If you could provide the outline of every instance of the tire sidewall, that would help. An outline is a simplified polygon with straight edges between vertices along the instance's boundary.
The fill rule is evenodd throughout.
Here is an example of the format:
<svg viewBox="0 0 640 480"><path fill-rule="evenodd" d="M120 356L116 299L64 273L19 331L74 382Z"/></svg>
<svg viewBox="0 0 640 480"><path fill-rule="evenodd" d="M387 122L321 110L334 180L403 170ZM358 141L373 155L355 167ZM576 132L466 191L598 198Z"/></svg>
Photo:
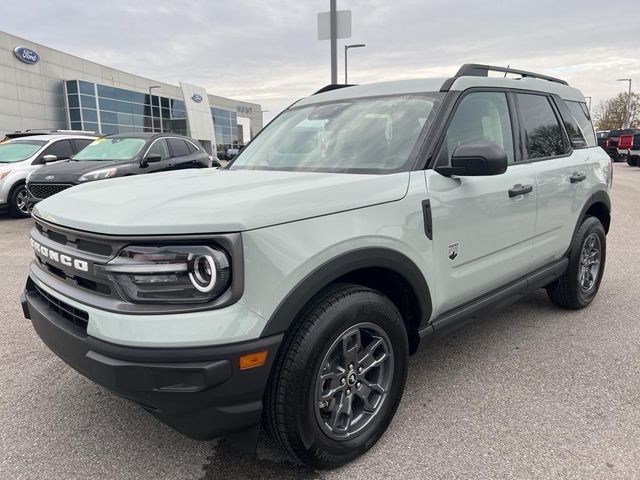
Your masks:
<svg viewBox="0 0 640 480"><path fill-rule="evenodd" d="M385 297L376 292L359 292L348 298L348 302L342 300L323 313L323 321L317 324L310 347L305 352L304 361L300 362L300 381L295 400L296 410L295 422L301 441L312 458L321 457L324 462L337 465L345 463L362 454L378 441L386 429L394 415L403 392L406 378L408 351L408 342L405 327L398 311ZM318 423L315 413L315 387L320 365L329 348L338 337L349 328L364 321L376 324L383 329L389 338L394 357L394 370L389 391L380 411L367 427L349 440L338 441L327 436Z"/></svg>
<svg viewBox="0 0 640 480"><path fill-rule="evenodd" d="M576 235L575 242L570 255L569 270L569 277L572 289L575 293L578 301L582 306L588 305L598 293L599 287L603 277L606 260L606 234L604 228L599 220L594 217L587 217L582 224ZM580 257L585 240L592 233L597 234L600 241L601 253L600 267L594 288L589 292L585 292L581 289L578 278L580 263Z"/></svg>
<svg viewBox="0 0 640 480"><path fill-rule="evenodd" d="M10 197L9 206L10 214L15 217L20 218L28 218L30 214L25 214L18 208L17 203L17 198L19 193L24 190L26 192L26 184L20 184L12 189Z"/></svg>

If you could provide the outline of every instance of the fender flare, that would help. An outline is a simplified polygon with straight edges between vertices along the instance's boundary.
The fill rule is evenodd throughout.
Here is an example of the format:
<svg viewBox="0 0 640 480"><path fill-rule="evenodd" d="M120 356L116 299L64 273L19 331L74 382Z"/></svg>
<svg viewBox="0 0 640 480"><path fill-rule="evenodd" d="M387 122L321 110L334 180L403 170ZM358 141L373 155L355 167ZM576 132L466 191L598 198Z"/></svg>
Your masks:
<svg viewBox="0 0 640 480"><path fill-rule="evenodd" d="M328 285L344 275L365 268L385 268L393 271L407 281L418 301L421 327L429 320L432 311L431 296L429 288L423 274L415 263L403 254L391 249L376 247L368 247L343 253L318 267L304 277L286 296L281 302L270 317L260 337L273 335L285 332L296 319L299 313L308 302L313 299L315 295Z"/></svg>
<svg viewBox="0 0 640 480"><path fill-rule="evenodd" d="M611 202L610 197L607 191L602 190L598 190L592 194L588 201L586 202L581 211L576 224L574 230L572 238L574 238L577 232L584 220L586 216L588 210L594 205L599 203L604 205L610 217L611 207ZM608 232L608 225L604 225L606 232ZM568 256L569 252L568 248L566 253L565 251L565 256Z"/></svg>

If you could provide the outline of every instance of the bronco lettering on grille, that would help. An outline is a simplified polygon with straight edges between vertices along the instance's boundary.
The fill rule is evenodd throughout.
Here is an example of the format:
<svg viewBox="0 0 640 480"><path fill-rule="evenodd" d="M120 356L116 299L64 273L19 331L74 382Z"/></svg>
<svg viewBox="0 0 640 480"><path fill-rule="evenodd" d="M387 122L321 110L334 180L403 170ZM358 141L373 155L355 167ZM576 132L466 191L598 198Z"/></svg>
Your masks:
<svg viewBox="0 0 640 480"><path fill-rule="evenodd" d="M31 245L35 252L39 253L40 255L63 265L74 268L80 271L88 272L88 262L58 252L40 244L31 238L30 241Z"/></svg>

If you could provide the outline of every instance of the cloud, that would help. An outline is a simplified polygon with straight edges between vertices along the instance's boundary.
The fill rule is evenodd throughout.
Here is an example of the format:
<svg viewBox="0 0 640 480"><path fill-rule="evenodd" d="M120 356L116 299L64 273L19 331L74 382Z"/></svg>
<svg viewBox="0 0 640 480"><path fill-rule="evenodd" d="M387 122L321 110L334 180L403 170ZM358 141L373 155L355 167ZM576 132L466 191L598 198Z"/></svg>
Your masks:
<svg viewBox="0 0 640 480"><path fill-rule="evenodd" d="M267 120L298 98L305 96L329 82L329 43L316 40L316 12L328 10L328 1L193 0L189 1L150 0L70 1L35 0L29 3L29 14L25 15L23 1L4 0L0 28L54 48L150 78L176 84L181 80L205 86L210 93L261 103L270 112L264 116ZM353 13L353 35L349 42L368 44L366 48L351 51L349 59L349 81L363 83L383 80L452 75L462 63L473 62L507 65L562 77L594 99L594 104L624 89L615 79L630 76L640 79L640 50L632 46L640 11L640 2L626 1L611 5L617 21L606 21L602 16L602 3L593 0L479 1L407 0L402 1L338 0L338 9L350 8ZM339 79L343 78L342 57L344 41L339 41Z"/></svg>

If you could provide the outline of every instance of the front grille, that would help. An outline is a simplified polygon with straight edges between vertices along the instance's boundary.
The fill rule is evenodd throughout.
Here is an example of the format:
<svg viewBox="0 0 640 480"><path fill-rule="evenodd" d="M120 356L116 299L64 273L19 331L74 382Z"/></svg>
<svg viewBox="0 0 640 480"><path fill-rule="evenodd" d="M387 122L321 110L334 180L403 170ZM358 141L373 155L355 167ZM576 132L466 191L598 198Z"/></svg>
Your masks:
<svg viewBox="0 0 640 480"><path fill-rule="evenodd" d="M74 185L69 184L50 184L46 183L40 184L37 183L33 184L29 184L28 189L30 193L34 198L39 199L43 199L47 198L64 190Z"/></svg>
<svg viewBox="0 0 640 480"><path fill-rule="evenodd" d="M113 248L109 243L90 240L85 238L81 238L82 233L78 232L66 233L63 231L56 231L54 226L44 226L40 221L36 220L35 225L37 230L43 235L58 244L70 246L79 250L94 254L108 257L113 254Z"/></svg>
<svg viewBox="0 0 640 480"><path fill-rule="evenodd" d="M86 311L76 308L60 300L49 294L35 284L35 283L31 281L30 289L38 295L41 300L45 303L50 310L58 314L77 327L86 332L89 316Z"/></svg>

